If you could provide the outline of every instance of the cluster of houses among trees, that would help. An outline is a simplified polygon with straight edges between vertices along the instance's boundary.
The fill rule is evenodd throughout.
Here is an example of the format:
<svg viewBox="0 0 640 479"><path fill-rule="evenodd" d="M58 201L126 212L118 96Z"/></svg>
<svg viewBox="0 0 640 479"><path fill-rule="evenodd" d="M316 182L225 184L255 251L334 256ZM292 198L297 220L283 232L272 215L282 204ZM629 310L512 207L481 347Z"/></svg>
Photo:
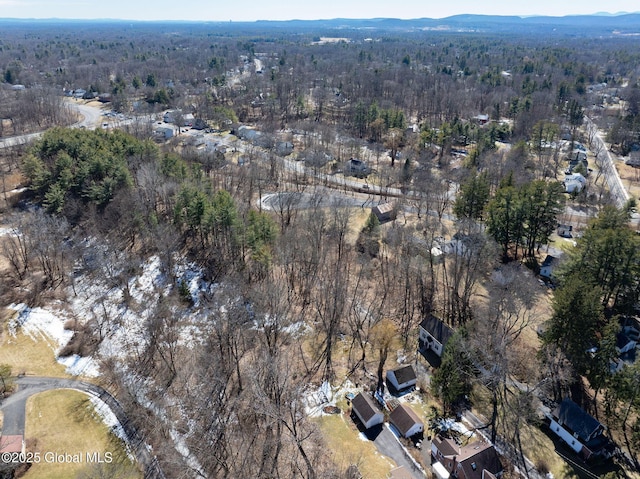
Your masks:
<svg viewBox="0 0 640 479"><path fill-rule="evenodd" d="M594 42L581 37L544 39L436 31L372 30L348 29L350 41L322 45L292 27L175 26L170 36L157 25L146 25L125 41L117 27L99 24L90 35L40 25L8 26L1 44L0 136L31 132L75 121L67 103L99 100L130 121L115 129L50 129L27 150L7 150L1 163L30 187L12 205L4 188L5 212L20 214L19 234L0 238L8 267L0 293L13 301L43 302L47 293L76 294L76 279L84 275L97 283L105 278L121 302L109 310L106 292L81 330L93 355L122 324L116 311L138 311L143 340L123 357L102 357L103 371L170 476L190 472L211 477L342 477L324 450L325 439L300 408L299 398L310 382L335 381L338 363L368 386L351 400L352 416L362 430L389 426L408 446L432 435L428 422L403 396L421 380L412 364L383 371L396 343L430 368L430 388L419 393L437 400L444 416L456 415L480 402L486 414L486 437L461 443L443 433L431 437L432 473L439 479L491 479L514 466L526 469L524 429L538 426L542 410L549 436L563 441L568 452L588 465L613 457L626 468L638 468L640 413L639 363L634 360L640 334L635 318L640 297L640 238L630 225L634 202L621 207L604 177L609 174L600 142L583 124L585 114L608 133L607 142L633 166L639 146L640 92L636 69L640 56L632 39L617 35ZM149 258L158 260L165 282L139 304L130 291ZM186 258L201 271L200 297L192 296L188 275L175 264ZM185 128L226 143L211 149L186 141ZM566 205L592 205L588 224L566 215ZM546 251L552 239L572 238L566 251ZM538 306L549 299L551 312L541 325ZM202 341L185 341L194 327L201 328ZM376 385L368 373L373 364L379 368ZM371 214L355 229L365 205ZM516 452L496 451L499 440ZM266 193L279 198L267 208ZM554 289L539 286L536 273ZM19 200L42 207L36 213Z"/></svg>

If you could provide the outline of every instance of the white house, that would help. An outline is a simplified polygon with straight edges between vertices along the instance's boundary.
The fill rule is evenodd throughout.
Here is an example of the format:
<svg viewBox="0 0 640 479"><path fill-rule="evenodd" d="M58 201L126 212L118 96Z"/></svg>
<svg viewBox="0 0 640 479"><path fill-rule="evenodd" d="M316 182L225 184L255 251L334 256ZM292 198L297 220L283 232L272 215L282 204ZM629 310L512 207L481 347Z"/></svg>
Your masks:
<svg viewBox="0 0 640 479"><path fill-rule="evenodd" d="M398 391L400 391L411 387L415 387L417 381L417 377L414 369L411 365L407 365L394 370L387 371L386 377L390 384Z"/></svg>
<svg viewBox="0 0 640 479"><path fill-rule="evenodd" d="M391 423L403 437L408 438L420 433L424 431L424 424L413 410L407 404L400 404L390 413L389 418Z"/></svg>
<svg viewBox="0 0 640 479"><path fill-rule="evenodd" d="M368 429L372 427L384 423L384 415L377 405L373 398L368 394L359 393L352 401L352 411L358 418L366 429Z"/></svg>
<svg viewBox="0 0 640 479"><path fill-rule="evenodd" d="M156 128L155 128L154 132L157 137L165 139L169 139L173 137L175 134L175 130L173 127L169 126L160 126Z"/></svg>
<svg viewBox="0 0 640 479"><path fill-rule="evenodd" d="M610 443L604 435L605 427L569 398L565 398L553 412L550 422L550 429L566 443L569 447L582 456L584 460L588 460L592 455L601 455L607 458L610 454Z"/></svg>
<svg viewBox="0 0 640 479"><path fill-rule="evenodd" d="M431 350L438 356L441 357L446 343L453 334L453 330L442 321L433 315L430 315L421 322L419 328L419 347L420 351Z"/></svg>
<svg viewBox="0 0 640 479"><path fill-rule="evenodd" d="M565 192L570 193L578 193L582 191L586 185L586 180L584 176L578 173L567 175L566 174L563 184L565 188Z"/></svg>
<svg viewBox="0 0 640 479"><path fill-rule="evenodd" d="M551 255L547 255L540 268L540 276L551 279L553 276L553 272L558 262L558 258Z"/></svg>

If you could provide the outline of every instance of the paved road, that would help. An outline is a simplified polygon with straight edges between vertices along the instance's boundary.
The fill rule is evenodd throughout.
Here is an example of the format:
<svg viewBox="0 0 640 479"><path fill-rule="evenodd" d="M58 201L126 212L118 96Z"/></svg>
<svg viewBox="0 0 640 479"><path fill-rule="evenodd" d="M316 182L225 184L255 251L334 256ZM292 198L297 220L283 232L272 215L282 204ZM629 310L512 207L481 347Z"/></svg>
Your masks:
<svg viewBox="0 0 640 479"><path fill-rule="evenodd" d="M98 398L107 404L122 426L126 436L126 442L135 455L144 472L145 479L166 479L156 459L149 451L143 439L137 430L128 419L124 410L115 398L103 388L93 384L71 379L39 377L23 377L16 380L18 390L3 401L0 408L4 415L4 421L2 433L6 435L24 435L26 402L30 396L49 390L64 389L74 389Z"/></svg>
<svg viewBox="0 0 640 479"><path fill-rule="evenodd" d="M622 208L629 199L629 195L623 185L616 168L610 152L603 138L602 133L592 121L591 119L585 116L585 120L587 127L593 134L594 139L600 146L601 155L604 155L605 160L604 167L602 171L603 175L604 175L615 204L618 208Z"/></svg>
<svg viewBox="0 0 640 479"><path fill-rule="evenodd" d="M396 462L397 466L403 466L406 470L410 472L415 479L423 479L426 477L425 473L418 468L413 461L407 457L407 453L399 442L395 435L390 429L388 425L384 424L381 430L373 439L373 441L377 449L384 455Z"/></svg>
<svg viewBox="0 0 640 479"><path fill-rule="evenodd" d="M81 116L81 120L71 126L71 128L79 128L94 129L98 126L102 113L101 109L71 100L67 104ZM38 138L42 135L42 131L37 133L8 137L0 140L0 148L5 148L28 143Z"/></svg>

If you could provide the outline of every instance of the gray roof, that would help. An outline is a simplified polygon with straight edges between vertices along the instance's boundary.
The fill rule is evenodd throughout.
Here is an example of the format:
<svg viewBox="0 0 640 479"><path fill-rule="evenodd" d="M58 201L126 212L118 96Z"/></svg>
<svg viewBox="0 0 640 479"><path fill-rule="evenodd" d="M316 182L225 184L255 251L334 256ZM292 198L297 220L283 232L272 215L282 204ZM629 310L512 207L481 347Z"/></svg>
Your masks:
<svg viewBox="0 0 640 479"><path fill-rule="evenodd" d="M557 260L557 258L551 255L547 255L541 266L541 267L550 266L554 264Z"/></svg>
<svg viewBox="0 0 640 479"><path fill-rule="evenodd" d="M396 378L398 384L402 384L417 379L417 377L414 369L411 365L407 365L391 371Z"/></svg>
<svg viewBox="0 0 640 479"><path fill-rule="evenodd" d="M583 442L587 442L604 427L600 423L569 398L565 398L556 409L553 413L558 422L576 434Z"/></svg>
<svg viewBox="0 0 640 479"><path fill-rule="evenodd" d="M452 329L441 320L433 315L430 315L420 323L420 327L422 328L430 334L439 342L444 345L453 334L454 333L453 329Z"/></svg>

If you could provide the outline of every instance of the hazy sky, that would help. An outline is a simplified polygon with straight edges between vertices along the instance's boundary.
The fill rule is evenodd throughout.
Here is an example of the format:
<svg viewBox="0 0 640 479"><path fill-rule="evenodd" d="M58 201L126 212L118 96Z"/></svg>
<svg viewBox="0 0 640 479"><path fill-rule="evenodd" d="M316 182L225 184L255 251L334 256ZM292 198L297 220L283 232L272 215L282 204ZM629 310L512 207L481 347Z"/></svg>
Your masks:
<svg viewBox="0 0 640 479"><path fill-rule="evenodd" d="M439 18L462 13L510 15L545 15L560 16L576 14L590 14L604 11L612 13L640 11L638 0L582 0L578 1L546 0L334 0L176 0L109 0L105 1L85 0L0 0L0 18L114 18L140 20L171 20L236 21L306 19L361 18L389 17L394 18Z"/></svg>

